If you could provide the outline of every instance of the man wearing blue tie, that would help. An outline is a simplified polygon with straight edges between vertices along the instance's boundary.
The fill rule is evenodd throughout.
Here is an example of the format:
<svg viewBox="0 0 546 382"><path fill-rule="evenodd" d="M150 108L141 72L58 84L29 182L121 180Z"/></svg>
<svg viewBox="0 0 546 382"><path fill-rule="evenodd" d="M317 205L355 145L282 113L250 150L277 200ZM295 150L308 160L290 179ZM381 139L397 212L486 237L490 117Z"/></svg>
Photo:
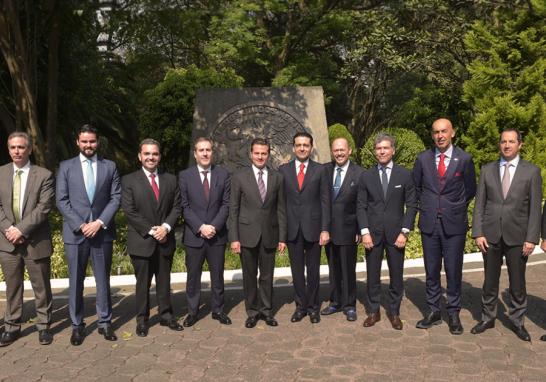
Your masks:
<svg viewBox="0 0 546 382"><path fill-rule="evenodd" d="M115 163L97 156L98 138L98 131L92 125L85 125L80 128L76 142L81 154L74 158L61 162L57 176L56 191L57 206L63 217L63 238L69 273L69 310L73 331L70 341L73 346L81 345L85 336L83 285L89 258L91 259L96 285L96 305L98 320L98 331L106 340L113 341L118 340L111 325L112 312L109 279L112 257L113 241L115 237L115 229L114 216L120 204L121 192L120 180Z"/></svg>

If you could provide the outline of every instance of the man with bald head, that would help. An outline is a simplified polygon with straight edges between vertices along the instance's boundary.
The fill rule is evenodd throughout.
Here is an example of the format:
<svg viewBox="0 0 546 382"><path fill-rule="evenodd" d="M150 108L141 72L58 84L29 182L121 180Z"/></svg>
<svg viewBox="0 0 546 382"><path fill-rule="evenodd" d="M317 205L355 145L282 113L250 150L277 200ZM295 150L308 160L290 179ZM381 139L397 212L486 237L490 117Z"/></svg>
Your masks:
<svg viewBox="0 0 546 382"><path fill-rule="evenodd" d="M468 205L476 193L476 181L473 161L470 155L452 144L452 140L455 136L455 131L449 119L439 118L432 125L431 133L435 147L420 153L414 165L413 174L420 214L419 225L421 233L426 275L426 299L430 312L415 326L424 330L441 323L440 300L442 295L440 274L443 261L447 282L447 301L446 305L450 332L455 335L464 333L459 316L461 305L461 290L463 255L468 224L467 213Z"/></svg>

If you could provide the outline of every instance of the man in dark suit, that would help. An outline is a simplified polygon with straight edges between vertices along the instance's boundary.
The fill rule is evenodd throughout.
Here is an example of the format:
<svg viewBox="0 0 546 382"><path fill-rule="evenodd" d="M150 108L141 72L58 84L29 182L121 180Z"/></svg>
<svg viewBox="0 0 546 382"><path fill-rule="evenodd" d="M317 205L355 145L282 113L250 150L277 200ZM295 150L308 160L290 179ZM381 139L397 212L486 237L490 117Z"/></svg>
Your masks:
<svg viewBox="0 0 546 382"><path fill-rule="evenodd" d="M415 190L410 171L393 163L392 159L395 152L395 139L390 135L382 133L375 138L374 151L378 164L370 169L363 173L359 182L358 205L358 219L361 230L362 242L366 250L367 282L367 296L370 309L364 323L364 327L370 327L380 320L381 268L384 250L386 252L390 278L389 291L389 306L387 316L393 328L399 330L403 329L403 324L400 318L400 307L403 295L403 267L406 242L409 232L413 229L416 212Z"/></svg>
<svg viewBox="0 0 546 382"><path fill-rule="evenodd" d="M331 145L331 150L334 161L325 166L328 181L331 186L331 209L330 242L326 248L329 267L330 285L330 305L321 311L321 315L328 315L339 311L343 311L348 321L356 321L357 317L356 308L356 273L357 245L360 240L359 227L357 220L357 200L359 180L364 170L349 160L352 151L347 140L343 138L336 138Z"/></svg>
<svg viewBox="0 0 546 382"><path fill-rule="evenodd" d="M286 198L287 224L287 243L295 294L296 309L291 318L291 322L300 322L308 313L311 323L318 323L320 319L319 287L320 283L320 262L321 246L325 245L329 239L330 211L330 195L331 191L326 173L322 166L309 158L313 147L313 139L311 135L305 132L298 132L293 139L293 150L297 158L280 167L279 172L284 176L284 187Z"/></svg>
<svg viewBox="0 0 546 382"><path fill-rule="evenodd" d="M188 314L183 323L188 328L197 322L200 299L202 267L206 259L209 267L211 282L211 302L212 318L226 325L231 324L231 320L224 311L224 272L225 250L227 239L227 231L226 224L229 210L230 184L230 177L228 171L212 164L213 156L213 144L210 138L201 137L194 142L194 157L197 164L179 173L179 182L182 198L182 204L185 227L183 240L186 250L186 265L187 271L186 294L188 306Z"/></svg>
<svg viewBox="0 0 546 382"><path fill-rule="evenodd" d="M136 280L136 334L142 338L148 335L149 305L149 290L153 276L155 276L156 292L161 326L167 326L170 330L180 331L184 329L174 317L171 301L170 275L174 253L176 248L174 233L174 227L181 213L181 200L179 188L175 176L167 173L158 173L158 168L161 158L159 141L151 139L145 139L140 143L138 156L142 168L122 178L122 208L126 215L128 224L127 241L127 250L134 268Z"/></svg>
<svg viewBox="0 0 546 382"><path fill-rule="evenodd" d="M275 264L275 251L284 252L286 245L286 204L284 191L283 176L276 171L266 166L270 151L269 143L264 139L256 138L252 141L250 157L252 165L235 172L232 178L228 227L232 253L241 253L245 306L248 317L245 323L246 328L255 328L258 318L263 318L268 326L277 326L278 324L272 313L273 276ZM260 274L257 282L257 270Z"/></svg>
<svg viewBox="0 0 546 382"><path fill-rule="evenodd" d="M63 217L63 239L69 274L69 311L73 329L70 341L73 346L82 345L85 335L83 288L88 260L91 258L96 285L96 304L98 320L98 332L110 341L118 340L111 325L112 309L110 289L110 273L112 257L113 242L116 233L114 217L120 203L121 193L120 179L115 163L97 156L98 138L98 131L92 125L85 125L80 128L76 142L80 152L78 156L60 163L56 185L56 204Z"/></svg>
<svg viewBox="0 0 546 382"><path fill-rule="evenodd" d="M52 253L51 231L48 222L48 215L54 204L54 181L52 173L47 169L31 164L29 157L33 149L30 138L25 132L14 132L9 135L7 142L8 150L13 162L0 167L0 179L4 180L0 185L0 226L2 234L0 236L0 262L6 285L6 309L4 319L4 331L0 337L0 347L9 345L19 338L23 308L24 271L26 266L34 293L37 317L36 326L39 332L39 344L48 345L54 340L50 328L52 309L52 296L50 282L50 257Z"/></svg>
<svg viewBox="0 0 546 382"><path fill-rule="evenodd" d="M524 316L527 309L527 298L525 280L526 261L540 240L541 222L542 182L540 168L520 158L519 153L522 146L521 134L516 129L504 129L499 140L500 159L484 165L481 170L473 216L472 236L483 255L485 273L482 300L482 320L470 330L474 334L479 334L494 326L497 310L500 271L505 256L508 269L510 298L509 315L514 331L519 338L525 341L531 341L530 336L524 326Z"/></svg>
<svg viewBox="0 0 546 382"><path fill-rule="evenodd" d="M415 326L424 330L441 323L440 302L442 292L440 274L443 259L447 282L447 309L449 317L449 329L452 334L463 334L463 328L459 315L461 307L461 292L463 257L468 222L467 213L468 205L475 194L476 188L475 172L472 157L461 149L452 145L455 132L449 120L442 118L433 122L431 132L435 147L420 153L414 165L413 176L417 196L420 215L419 226L421 233L426 275L426 297L430 312Z"/></svg>

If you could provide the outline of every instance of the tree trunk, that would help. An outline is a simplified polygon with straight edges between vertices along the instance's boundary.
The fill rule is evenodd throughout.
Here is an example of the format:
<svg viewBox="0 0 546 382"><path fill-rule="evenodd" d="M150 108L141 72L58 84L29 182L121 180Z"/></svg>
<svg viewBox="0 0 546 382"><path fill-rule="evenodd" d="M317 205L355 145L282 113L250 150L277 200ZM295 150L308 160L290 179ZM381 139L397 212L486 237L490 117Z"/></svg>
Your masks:
<svg viewBox="0 0 546 382"><path fill-rule="evenodd" d="M47 106L46 140L45 151L45 161L47 168L52 169L56 166L56 133L58 109L58 88L59 66L59 50L60 28L60 14L59 7L55 0L50 0L47 5L48 13L50 16L50 29L48 41L48 83Z"/></svg>

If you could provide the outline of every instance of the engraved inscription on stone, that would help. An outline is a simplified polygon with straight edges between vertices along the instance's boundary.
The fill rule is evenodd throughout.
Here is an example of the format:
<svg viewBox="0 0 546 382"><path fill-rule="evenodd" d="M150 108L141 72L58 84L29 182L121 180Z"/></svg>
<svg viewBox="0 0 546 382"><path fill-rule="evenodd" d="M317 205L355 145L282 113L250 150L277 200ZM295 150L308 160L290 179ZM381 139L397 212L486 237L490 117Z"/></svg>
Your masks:
<svg viewBox="0 0 546 382"><path fill-rule="evenodd" d="M283 106L272 102L258 101L260 102L250 102L238 105L225 112L218 120L210 135L215 143L215 162L226 167L229 171L233 171L242 166L250 164L249 154L251 141L257 137L265 138L269 141L271 149L269 164L274 168L289 161L293 155L292 146L292 139L295 132L306 131L304 125Z"/></svg>

